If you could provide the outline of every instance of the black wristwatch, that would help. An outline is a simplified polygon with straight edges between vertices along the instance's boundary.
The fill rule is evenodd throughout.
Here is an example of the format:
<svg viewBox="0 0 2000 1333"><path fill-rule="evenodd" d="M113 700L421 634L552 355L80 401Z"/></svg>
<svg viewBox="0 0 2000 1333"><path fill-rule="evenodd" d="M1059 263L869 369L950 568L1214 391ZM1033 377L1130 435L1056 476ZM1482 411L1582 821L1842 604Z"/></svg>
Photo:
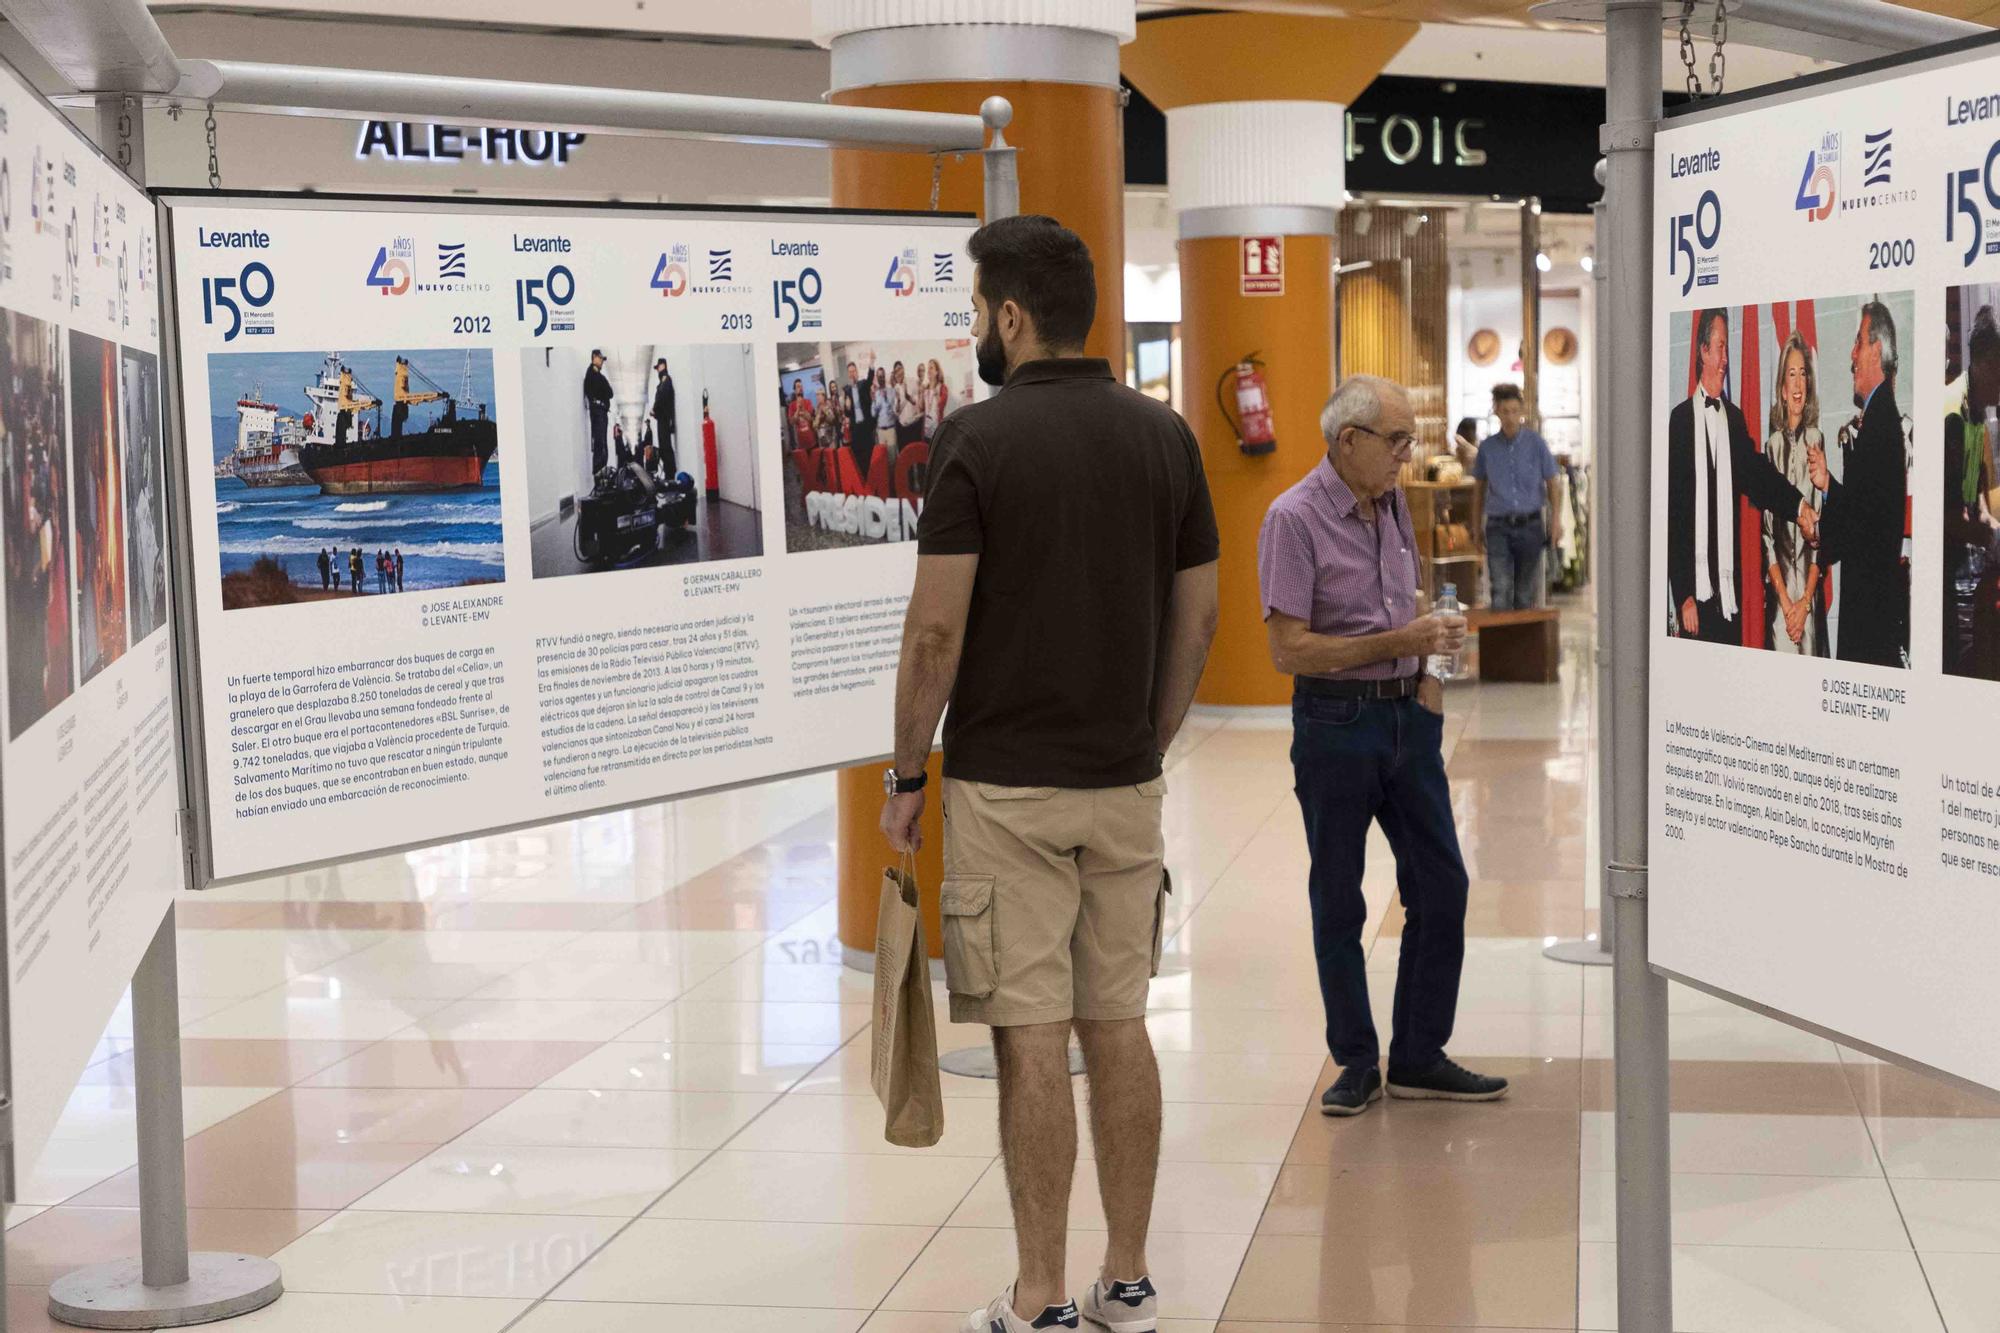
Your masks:
<svg viewBox="0 0 2000 1333"><path fill-rule="evenodd" d="M907 778L900 777L893 766L884 771L884 787L886 795L891 796L914 793L923 790L927 783L927 771L920 771L915 777Z"/></svg>

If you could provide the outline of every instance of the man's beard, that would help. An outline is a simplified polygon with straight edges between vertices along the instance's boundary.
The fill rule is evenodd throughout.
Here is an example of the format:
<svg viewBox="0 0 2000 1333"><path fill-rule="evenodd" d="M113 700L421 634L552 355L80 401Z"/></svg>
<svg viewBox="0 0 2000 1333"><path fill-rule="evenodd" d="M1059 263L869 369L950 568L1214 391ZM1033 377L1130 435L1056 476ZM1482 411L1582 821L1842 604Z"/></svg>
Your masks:
<svg viewBox="0 0 2000 1333"><path fill-rule="evenodd" d="M991 386L1002 387L1006 381L1007 368L1004 347L996 331L991 330L977 342L975 349L978 373L981 380Z"/></svg>

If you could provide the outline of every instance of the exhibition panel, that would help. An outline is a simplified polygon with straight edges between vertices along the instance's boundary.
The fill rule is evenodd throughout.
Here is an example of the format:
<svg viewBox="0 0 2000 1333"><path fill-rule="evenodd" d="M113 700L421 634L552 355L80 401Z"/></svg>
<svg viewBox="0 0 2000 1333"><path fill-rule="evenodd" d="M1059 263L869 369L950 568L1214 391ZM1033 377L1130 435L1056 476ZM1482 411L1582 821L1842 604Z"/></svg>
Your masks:
<svg viewBox="0 0 2000 1333"><path fill-rule="evenodd" d="M1669 119L1658 136L1652 527L1657 664L1652 676L1653 964L1666 971L1900 1059L2000 1089L2000 1047L1986 1018L2000 1005L2000 917L1991 910L2000 876L2000 777L1990 763L2000 658L2000 504L1994 450L2000 439L2000 98L2000 51L1981 45Z"/></svg>
<svg viewBox="0 0 2000 1333"><path fill-rule="evenodd" d="M939 214L742 213L171 193L165 197L190 576L189 757L199 884L863 761L883 752L931 435L942 415L974 393L969 219Z"/></svg>
<svg viewBox="0 0 2000 1333"><path fill-rule="evenodd" d="M10 68L0 78L0 408L0 546L4 546L5 742L0 752L0 809L4 809L8 1065L33 1075L13 1078L15 1158L34 1160L181 882L182 859L161 431L158 257L153 208L147 197Z"/></svg>

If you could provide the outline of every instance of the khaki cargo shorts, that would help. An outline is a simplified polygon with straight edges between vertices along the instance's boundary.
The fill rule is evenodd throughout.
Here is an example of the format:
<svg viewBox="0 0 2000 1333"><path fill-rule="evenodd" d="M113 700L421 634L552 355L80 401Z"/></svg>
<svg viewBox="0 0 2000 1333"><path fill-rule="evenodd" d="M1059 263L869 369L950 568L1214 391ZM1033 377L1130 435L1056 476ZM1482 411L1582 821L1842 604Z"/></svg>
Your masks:
<svg viewBox="0 0 2000 1333"><path fill-rule="evenodd" d="M953 1022L1016 1026L1080 1019L1110 1021L1138 1018L1145 1014L1149 979L1158 971L1164 910L1162 811L1165 781L1105 789L1011 788L950 779L944 785L943 948Z"/></svg>

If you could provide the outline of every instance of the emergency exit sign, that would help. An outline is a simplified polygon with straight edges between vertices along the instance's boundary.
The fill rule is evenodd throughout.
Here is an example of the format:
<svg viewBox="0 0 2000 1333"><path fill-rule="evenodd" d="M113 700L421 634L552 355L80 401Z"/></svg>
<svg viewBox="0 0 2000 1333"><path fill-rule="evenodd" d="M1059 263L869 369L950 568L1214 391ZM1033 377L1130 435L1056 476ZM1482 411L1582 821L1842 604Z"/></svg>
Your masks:
<svg viewBox="0 0 2000 1333"><path fill-rule="evenodd" d="M1241 237L1240 246L1241 263L1240 276L1240 291L1242 295L1281 295L1284 291L1283 258L1283 236L1278 236Z"/></svg>

